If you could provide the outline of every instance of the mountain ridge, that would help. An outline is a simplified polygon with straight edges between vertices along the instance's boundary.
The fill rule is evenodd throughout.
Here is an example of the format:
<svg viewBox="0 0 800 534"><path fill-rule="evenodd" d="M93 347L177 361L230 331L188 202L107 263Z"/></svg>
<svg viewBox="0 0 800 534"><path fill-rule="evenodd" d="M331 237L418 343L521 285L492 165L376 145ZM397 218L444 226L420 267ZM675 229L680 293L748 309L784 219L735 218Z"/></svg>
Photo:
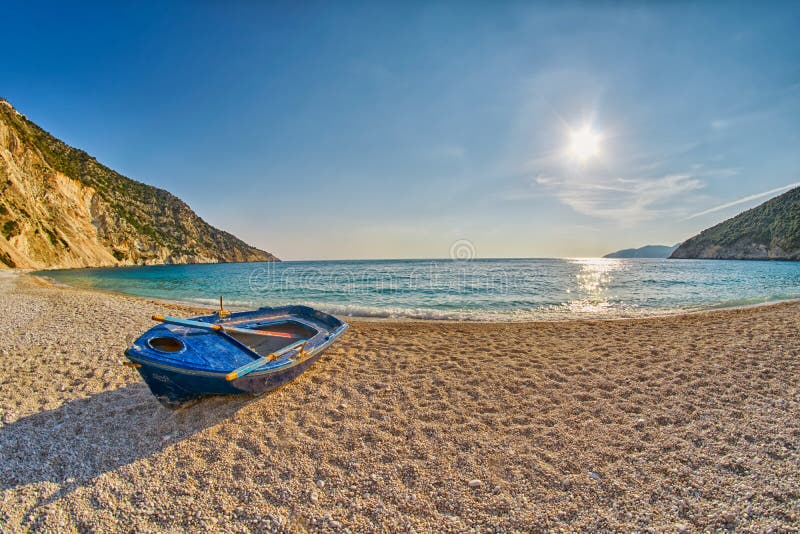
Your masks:
<svg viewBox="0 0 800 534"><path fill-rule="evenodd" d="M645 245L645 246L634 248L623 249L604 255L603 258L668 258L670 255L679 245L670 246L662 245Z"/></svg>
<svg viewBox="0 0 800 534"><path fill-rule="evenodd" d="M168 191L130 179L103 165L85 151L70 146L48 133L15 109L7 100L0 98L0 245L0 267L32 268L36 269L139 265L265 261L280 261L273 254L248 245L228 232L213 227L196 214L186 203Z"/></svg>

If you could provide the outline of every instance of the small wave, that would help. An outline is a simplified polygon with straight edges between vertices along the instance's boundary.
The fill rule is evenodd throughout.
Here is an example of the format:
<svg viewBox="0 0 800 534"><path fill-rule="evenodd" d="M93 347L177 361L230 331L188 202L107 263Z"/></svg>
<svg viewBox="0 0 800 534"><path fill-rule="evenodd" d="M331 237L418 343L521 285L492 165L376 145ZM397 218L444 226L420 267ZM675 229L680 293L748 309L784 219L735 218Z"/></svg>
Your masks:
<svg viewBox="0 0 800 534"><path fill-rule="evenodd" d="M655 316L686 311L682 309L652 309L644 310L632 307L594 307L572 306L568 303L521 309L520 308L500 310L494 309L466 309L438 310L427 308L385 307L374 307L351 304L333 304L325 302L306 301L301 303L332 314L358 318L402 319L423 320L491 322L517 322L592 319L616 319Z"/></svg>
<svg viewBox="0 0 800 534"><path fill-rule="evenodd" d="M251 300L229 299L224 299L223 305L227 308L236 309L250 309L254 307L264 306L264 304L259 304ZM219 299L207 298L197 298L191 297L189 298L181 298L169 299L175 302L179 302L212 307L217 308L219 305Z"/></svg>
<svg viewBox="0 0 800 534"><path fill-rule="evenodd" d="M36 272L35 276L42 279L51 284L56 286L63 287L71 287L67 284L63 283L52 277L37 273Z"/></svg>
<svg viewBox="0 0 800 534"><path fill-rule="evenodd" d="M717 309L741 307L751 306L796 299L800 297L800 295L794 294L790 294L786 295L776 295L757 297L749 297L727 300L722 302L711 304L705 307L705 309Z"/></svg>

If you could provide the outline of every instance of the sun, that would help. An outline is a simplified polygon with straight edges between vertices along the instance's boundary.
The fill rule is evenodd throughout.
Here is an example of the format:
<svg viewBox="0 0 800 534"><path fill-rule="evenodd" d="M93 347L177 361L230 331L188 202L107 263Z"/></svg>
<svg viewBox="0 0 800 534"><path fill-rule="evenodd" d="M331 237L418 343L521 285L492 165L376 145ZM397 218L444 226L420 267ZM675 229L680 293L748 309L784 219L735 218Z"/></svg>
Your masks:
<svg viewBox="0 0 800 534"><path fill-rule="evenodd" d="M572 157L582 162L598 155L600 151L600 146L601 136L597 133L587 126L579 130L575 130L570 133L570 141L569 152Z"/></svg>

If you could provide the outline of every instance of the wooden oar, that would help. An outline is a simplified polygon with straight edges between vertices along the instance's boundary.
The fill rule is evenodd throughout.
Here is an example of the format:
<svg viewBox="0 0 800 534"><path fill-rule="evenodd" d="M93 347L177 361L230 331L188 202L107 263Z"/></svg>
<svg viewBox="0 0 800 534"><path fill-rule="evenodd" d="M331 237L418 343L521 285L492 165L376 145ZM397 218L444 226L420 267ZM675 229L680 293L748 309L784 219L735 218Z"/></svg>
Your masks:
<svg viewBox="0 0 800 534"><path fill-rule="evenodd" d="M156 321L171 324L221 332L259 335L292 339L302 339L301 336L289 333L266 331L244 328L226 326L187 319L183 319L166 316L155 315L151 318Z"/></svg>
<svg viewBox="0 0 800 534"><path fill-rule="evenodd" d="M294 349L304 346L307 340L301 340L284 347L279 350L254 361L244 365L227 374L225 379L228 381L232 381L251 372L276 359L282 355Z"/></svg>

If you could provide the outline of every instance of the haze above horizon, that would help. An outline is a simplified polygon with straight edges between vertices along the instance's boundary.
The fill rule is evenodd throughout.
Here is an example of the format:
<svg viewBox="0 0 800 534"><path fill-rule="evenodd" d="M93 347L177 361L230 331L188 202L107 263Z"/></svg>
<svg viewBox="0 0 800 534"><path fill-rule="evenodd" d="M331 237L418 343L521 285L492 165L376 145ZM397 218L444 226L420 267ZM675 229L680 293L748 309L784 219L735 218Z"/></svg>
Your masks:
<svg viewBox="0 0 800 534"><path fill-rule="evenodd" d="M468 239L478 257L589 257L649 244L672 244L800 183L800 39L796 39L800 6L787 3L685 3L654 5L491 3L270 3L90 5L34 4L7 6L2 43L7 53L0 69L0 95L49 132L127 176L172 191L212 224L284 259L447 258L452 243Z"/></svg>

